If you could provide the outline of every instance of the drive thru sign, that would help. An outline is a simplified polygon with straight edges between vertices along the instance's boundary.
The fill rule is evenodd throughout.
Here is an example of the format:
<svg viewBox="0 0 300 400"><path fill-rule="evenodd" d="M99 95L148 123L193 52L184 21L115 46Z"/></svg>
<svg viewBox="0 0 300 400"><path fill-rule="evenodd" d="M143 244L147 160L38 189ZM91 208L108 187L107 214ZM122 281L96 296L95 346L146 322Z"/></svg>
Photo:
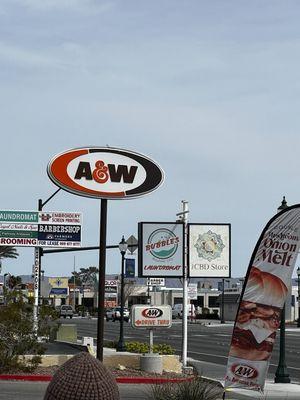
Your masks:
<svg viewBox="0 0 300 400"><path fill-rule="evenodd" d="M134 328L150 328L150 329L162 327L171 327L172 323L172 317L171 308L169 305L159 306L135 305L132 308L131 323Z"/></svg>

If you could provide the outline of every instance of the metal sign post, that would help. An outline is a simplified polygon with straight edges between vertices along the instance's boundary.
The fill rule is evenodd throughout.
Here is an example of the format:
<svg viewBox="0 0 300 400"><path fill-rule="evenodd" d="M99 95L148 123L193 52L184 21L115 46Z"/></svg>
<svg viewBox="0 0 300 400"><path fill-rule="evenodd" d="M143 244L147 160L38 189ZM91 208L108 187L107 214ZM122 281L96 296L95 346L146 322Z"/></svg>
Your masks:
<svg viewBox="0 0 300 400"><path fill-rule="evenodd" d="M97 336L97 359L103 362L104 331L104 312L105 290L105 281L106 259L106 247L107 225L107 199L101 199L100 218L100 238L99 261L99 269L98 292L98 303Z"/></svg>
<svg viewBox="0 0 300 400"><path fill-rule="evenodd" d="M152 354L153 352L153 329L149 329L149 353Z"/></svg>
<svg viewBox="0 0 300 400"><path fill-rule="evenodd" d="M40 251L39 247L35 247L34 254L34 300L33 325L33 329L35 336L37 336L38 328L38 318L39 298L39 286L40 266Z"/></svg>
<svg viewBox="0 0 300 400"><path fill-rule="evenodd" d="M189 214L188 205L188 201L183 200L182 202L183 208L183 212L176 214L183 221L184 225L184 234L185 238L184 255L183 278L183 304L182 327L182 362L184 369L187 365L187 319L188 315L187 314L188 288L187 269L188 271L187 260L187 247L188 243L187 238L187 234L188 212Z"/></svg>

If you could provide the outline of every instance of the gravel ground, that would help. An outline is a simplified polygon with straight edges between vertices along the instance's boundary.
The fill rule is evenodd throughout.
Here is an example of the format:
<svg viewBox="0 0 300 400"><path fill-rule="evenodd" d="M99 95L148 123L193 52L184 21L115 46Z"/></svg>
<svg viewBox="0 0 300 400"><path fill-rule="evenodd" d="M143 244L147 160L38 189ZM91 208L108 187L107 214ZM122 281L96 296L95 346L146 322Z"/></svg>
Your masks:
<svg viewBox="0 0 300 400"><path fill-rule="evenodd" d="M191 377L191 375L187 375L174 373L164 372L160 374L151 373L135 369L129 368L124 369L120 370L111 368L108 368L112 373L116 377L152 377L163 378L182 378ZM7 372L5 374L28 375L28 374L37 375L53 375L59 367L57 366L44 367L38 366L34 371L30 372L19 371Z"/></svg>

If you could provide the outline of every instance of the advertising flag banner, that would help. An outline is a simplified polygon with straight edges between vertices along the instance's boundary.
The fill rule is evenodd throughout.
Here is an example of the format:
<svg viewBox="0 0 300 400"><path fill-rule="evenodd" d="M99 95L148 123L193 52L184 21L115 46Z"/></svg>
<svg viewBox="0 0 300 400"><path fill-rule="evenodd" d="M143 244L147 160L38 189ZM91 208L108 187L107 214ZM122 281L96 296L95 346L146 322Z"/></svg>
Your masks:
<svg viewBox="0 0 300 400"><path fill-rule="evenodd" d="M248 269L234 326L228 360L225 382L225 389L229 387L238 387L252 390L263 391L268 368L274 344L276 333L280 325L282 311L291 283L291 278L298 254L300 241L300 204L287 208L277 214L268 222L259 239L252 255Z"/></svg>
<svg viewBox="0 0 300 400"><path fill-rule="evenodd" d="M184 223L168 223L142 222L138 224L138 251L139 277L183 277L184 252Z"/></svg>
<svg viewBox="0 0 300 400"><path fill-rule="evenodd" d="M126 258L125 261L125 277L128 278L134 278L135 276L135 259L131 258Z"/></svg>
<svg viewBox="0 0 300 400"><path fill-rule="evenodd" d="M224 224L190 223L188 224L189 250L189 277L202 277L213 278L221 277L223 278L231 276L231 224Z"/></svg>

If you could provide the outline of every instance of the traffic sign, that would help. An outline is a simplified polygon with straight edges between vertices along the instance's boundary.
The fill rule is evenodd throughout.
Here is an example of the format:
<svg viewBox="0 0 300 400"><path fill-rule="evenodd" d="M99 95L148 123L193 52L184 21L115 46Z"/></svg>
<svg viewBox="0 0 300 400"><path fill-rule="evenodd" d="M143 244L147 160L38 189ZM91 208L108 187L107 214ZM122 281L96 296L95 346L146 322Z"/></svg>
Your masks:
<svg viewBox="0 0 300 400"><path fill-rule="evenodd" d="M197 284L189 284L187 289L188 299L191 300L197 300L198 296L197 298Z"/></svg>
<svg viewBox="0 0 300 400"><path fill-rule="evenodd" d="M147 278L147 286L165 286L165 278Z"/></svg>
<svg viewBox="0 0 300 400"><path fill-rule="evenodd" d="M138 247L138 241L135 237L134 235L131 235L126 241L128 245L128 250L132 255L135 252Z"/></svg>

